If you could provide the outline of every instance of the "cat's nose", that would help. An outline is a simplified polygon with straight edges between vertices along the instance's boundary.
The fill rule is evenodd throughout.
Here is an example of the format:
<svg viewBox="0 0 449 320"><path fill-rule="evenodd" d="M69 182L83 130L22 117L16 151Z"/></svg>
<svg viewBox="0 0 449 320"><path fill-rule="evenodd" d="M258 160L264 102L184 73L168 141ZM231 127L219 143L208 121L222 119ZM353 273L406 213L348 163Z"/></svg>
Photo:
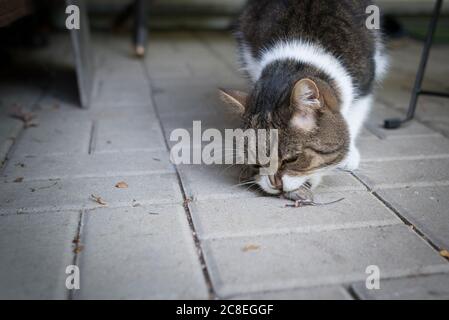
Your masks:
<svg viewBox="0 0 449 320"><path fill-rule="evenodd" d="M280 176L281 175L276 174L274 175L270 175L269 177L270 181L274 188L281 190L282 190L282 180Z"/></svg>

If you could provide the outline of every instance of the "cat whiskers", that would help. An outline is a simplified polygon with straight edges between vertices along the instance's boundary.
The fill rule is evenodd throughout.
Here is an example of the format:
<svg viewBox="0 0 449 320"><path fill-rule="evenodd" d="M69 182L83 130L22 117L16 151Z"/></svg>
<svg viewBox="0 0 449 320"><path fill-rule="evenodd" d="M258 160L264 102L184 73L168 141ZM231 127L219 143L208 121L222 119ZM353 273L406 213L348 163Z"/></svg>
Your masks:
<svg viewBox="0 0 449 320"><path fill-rule="evenodd" d="M236 184L230 187L233 188L243 186L255 184L258 183L254 180L250 180L252 181L248 181Z"/></svg>

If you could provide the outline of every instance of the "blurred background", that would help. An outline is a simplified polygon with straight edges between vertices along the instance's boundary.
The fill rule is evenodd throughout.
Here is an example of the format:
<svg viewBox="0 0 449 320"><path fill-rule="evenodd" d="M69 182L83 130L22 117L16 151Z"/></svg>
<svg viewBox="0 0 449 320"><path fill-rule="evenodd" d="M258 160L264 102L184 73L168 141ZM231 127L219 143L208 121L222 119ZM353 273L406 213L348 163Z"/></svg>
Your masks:
<svg viewBox="0 0 449 320"><path fill-rule="evenodd" d="M241 0L146 0L146 13L149 27L156 30L181 28L222 30L231 28L233 20L240 10L245 1ZM4 8L11 6L11 11L16 10L16 14L12 13L7 17L3 16L0 23L3 27L22 16L33 11L35 16L27 20L33 20L40 28L30 31L38 31L48 27L63 28L65 19L64 10L65 2L60 0L21 0L17 1L1 0L0 5ZM423 36L429 23L424 17L431 14L433 0L379 0L375 2L381 7L383 15L393 16L401 23L408 33L418 36ZM110 30L115 27L115 31L126 29L131 27L130 19L120 19L133 1L119 0L87 0L87 4L91 19L91 24L95 29ZM447 19L441 19L443 24L438 33L437 38L449 39L449 32L447 26ZM443 6L443 14L449 14L449 3L445 2ZM9 26L12 29L18 28L22 21ZM13 30L1 30L3 38L7 32ZM28 7L20 11L13 7Z"/></svg>

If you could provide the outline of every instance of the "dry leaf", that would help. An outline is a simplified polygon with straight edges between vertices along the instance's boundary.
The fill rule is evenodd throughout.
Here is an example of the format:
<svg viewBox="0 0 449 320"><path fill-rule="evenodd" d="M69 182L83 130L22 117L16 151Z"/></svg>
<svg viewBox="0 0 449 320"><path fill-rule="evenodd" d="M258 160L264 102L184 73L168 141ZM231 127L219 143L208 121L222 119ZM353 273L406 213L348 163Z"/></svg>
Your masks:
<svg viewBox="0 0 449 320"><path fill-rule="evenodd" d="M193 197L190 198L186 198L183 202L184 207L187 207L189 203L190 203L195 200L194 199Z"/></svg>
<svg viewBox="0 0 449 320"><path fill-rule="evenodd" d="M119 182L114 186L117 188L128 188L128 184L126 182L122 181L120 182Z"/></svg>
<svg viewBox="0 0 449 320"><path fill-rule="evenodd" d="M33 126L37 126L37 124L32 121L37 117L32 112L28 112L24 111L23 110L20 106L16 105L15 105L13 109L11 110L10 115L12 117L22 121L24 124L25 128L31 127Z"/></svg>
<svg viewBox="0 0 449 320"><path fill-rule="evenodd" d="M19 183L21 182L25 179L23 177L19 177L17 178L12 182Z"/></svg>
<svg viewBox="0 0 449 320"><path fill-rule="evenodd" d="M75 254L79 254L84 248L85 247L81 245L77 245L79 246L75 246L77 247L73 250Z"/></svg>
<svg viewBox="0 0 449 320"><path fill-rule="evenodd" d="M260 246L252 244L249 244L242 248L242 251L245 252L258 250L260 247Z"/></svg>
<svg viewBox="0 0 449 320"><path fill-rule="evenodd" d="M449 251L444 249L445 250L441 250L440 253L441 256L449 259Z"/></svg>
<svg viewBox="0 0 449 320"><path fill-rule="evenodd" d="M91 199L98 203L98 204L103 205L107 205L107 204L101 197L97 196L96 196L92 194L91 197Z"/></svg>

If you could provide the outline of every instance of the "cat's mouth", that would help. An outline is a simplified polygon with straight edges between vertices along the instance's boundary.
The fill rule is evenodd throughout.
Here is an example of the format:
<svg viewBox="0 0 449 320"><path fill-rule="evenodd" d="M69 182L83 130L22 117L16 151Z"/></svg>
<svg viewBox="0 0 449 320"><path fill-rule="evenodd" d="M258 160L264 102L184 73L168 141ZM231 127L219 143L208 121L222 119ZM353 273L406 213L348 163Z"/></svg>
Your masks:
<svg viewBox="0 0 449 320"><path fill-rule="evenodd" d="M308 178L307 177L303 177L284 175L281 177L278 175L257 175L255 179L256 182L261 188L266 193L275 195L280 194L284 192L289 192L297 190L303 185L307 182Z"/></svg>

